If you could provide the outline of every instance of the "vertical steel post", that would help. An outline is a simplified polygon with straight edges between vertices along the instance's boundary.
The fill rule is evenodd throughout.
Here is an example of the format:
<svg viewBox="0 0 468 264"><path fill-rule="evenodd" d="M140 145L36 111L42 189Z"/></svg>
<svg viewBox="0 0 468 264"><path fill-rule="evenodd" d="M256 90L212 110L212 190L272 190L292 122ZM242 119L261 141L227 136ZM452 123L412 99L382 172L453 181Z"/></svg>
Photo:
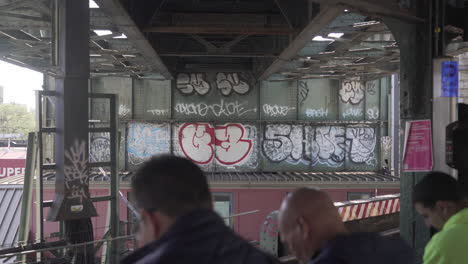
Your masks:
<svg viewBox="0 0 468 264"><path fill-rule="evenodd" d="M111 145L111 179L110 194L111 198L110 205L110 217L111 221L110 228L110 233L113 239L119 236L120 217L119 208L119 195L118 197L120 179L118 169L118 146L119 142L118 131L118 95L114 95L110 101L110 125L111 131L110 135ZM119 263L119 246L120 244L118 240L115 240L111 242L110 254L109 258L110 262L108 263Z"/></svg>
<svg viewBox="0 0 468 264"><path fill-rule="evenodd" d="M89 189L88 106L88 83L90 67L89 62L89 1L65 0L56 1L56 13L55 21L57 21L55 35L58 42L58 64L59 68L56 80L56 121L55 150L56 172L55 195L48 219L52 221L65 221L65 229L67 238L72 244L94 240L91 217L98 215L90 199ZM86 249L82 248L76 251L75 258L76 263L94 263L94 251L92 245Z"/></svg>

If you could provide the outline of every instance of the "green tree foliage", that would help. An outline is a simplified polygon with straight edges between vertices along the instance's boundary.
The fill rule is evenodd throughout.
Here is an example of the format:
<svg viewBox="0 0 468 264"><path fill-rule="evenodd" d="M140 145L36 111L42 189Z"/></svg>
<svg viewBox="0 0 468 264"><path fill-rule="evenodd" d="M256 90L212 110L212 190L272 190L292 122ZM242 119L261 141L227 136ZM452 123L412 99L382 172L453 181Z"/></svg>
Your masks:
<svg viewBox="0 0 468 264"><path fill-rule="evenodd" d="M35 124L34 115L31 111L30 113L25 106L17 104L0 104L0 134L21 134L21 139L26 139L29 132L35 131Z"/></svg>

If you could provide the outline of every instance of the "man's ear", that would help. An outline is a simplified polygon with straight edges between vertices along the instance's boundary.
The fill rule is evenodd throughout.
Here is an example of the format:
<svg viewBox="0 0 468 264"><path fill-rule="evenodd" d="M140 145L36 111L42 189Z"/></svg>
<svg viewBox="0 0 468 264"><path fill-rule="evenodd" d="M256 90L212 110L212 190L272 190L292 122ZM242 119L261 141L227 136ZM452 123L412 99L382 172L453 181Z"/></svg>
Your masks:
<svg viewBox="0 0 468 264"><path fill-rule="evenodd" d="M298 217L296 221L297 223L298 228L299 228L301 233L304 240L309 238L310 230L310 228L307 222L304 218L305 217Z"/></svg>
<svg viewBox="0 0 468 264"><path fill-rule="evenodd" d="M161 227L160 220L156 214L147 210L143 209L141 215L142 213L142 218L145 223L145 225L150 227L152 229L147 231L154 233L152 235L156 238L158 238L160 235L161 231Z"/></svg>

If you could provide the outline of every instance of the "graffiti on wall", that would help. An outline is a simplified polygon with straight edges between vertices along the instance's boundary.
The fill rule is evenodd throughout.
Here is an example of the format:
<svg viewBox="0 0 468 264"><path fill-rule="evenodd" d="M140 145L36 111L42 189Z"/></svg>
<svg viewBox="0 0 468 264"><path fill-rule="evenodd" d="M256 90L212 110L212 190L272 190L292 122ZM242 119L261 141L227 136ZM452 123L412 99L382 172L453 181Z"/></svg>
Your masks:
<svg viewBox="0 0 468 264"><path fill-rule="evenodd" d="M299 81L298 84L298 96L301 103L305 103L303 102L307 99L310 89L308 86L307 81Z"/></svg>
<svg viewBox="0 0 468 264"><path fill-rule="evenodd" d="M309 109L306 109L306 115L307 117L316 118L320 118L327 117L329 112L330 111L326 108L319 108L315 109L311 108L307 108Z"/></svg>
<svg viewBox="0 0 468 264"><path fill-rule="evenodd" d="M237 101L227 102L222 98L219 103L214 103L210 104L204 103L177 103L174 108L177 113L189 116L193 115L196 116L202 116L213 115L217 117L221 117L242 116L248 113L257 111L256 107L251 108L247 108L247 102L243 103Z"/></svg>
<svg viewBox="0 0 468 264"><path fill-rule="evenodd" d="M159 154L170 153L170 124L160 124L138 123L130 123L128 127L127 152L128 152L129 163L133 165L138 165L155 155Z"/></svg>
<svg viewBox="0 0 468 264"><path fill-rule="evenodd" d="M252 150L253 142L249 138L248 131L244 125L238 124L229 124L216 126L206 123L185 123L180 128L178 134L178 143L184 155L191 160L199 164L206 164L210 163L214 160L223 165L238 165L244 163L247 159Z"/></svg>
<svg viewBox="0 0 468 264"><path fill-rule="evenodd" d="M301 161L305 161L313 166L317 164L322 164L333 167L337 167L342 166L347 156L352 163L374 165L376 161L374 155L377 140L375 128L368 127L321 126L317 127L299 125L279 124L271 124L265 126L265 132L262 147L265 157L272 162L279 162L286 161L294 163Z"/></svg>
<svg viewBox="0 0 468 264"><path fill-rule="evenodd" d="M150 113L155 116L162 116L167 115L169 114L169 110L165 109L151 109L146 111L149 113Z"/></svg>
<svg viewBox="0 0 468 264"><path fill-rule="evenodd" d="M229 95L233 92L235 92L242 95L248 93L250 89L250 85L249 85L247 80L243 79L241 74L237 73L228 73L220 72L216 74L216 83L217 87L223 95Z"/></svg>
<svg viewBox="0 0 468 264"><path fill-rule="evenodd" d="M204 95L208 93L209 92L211 87L210 86L209 82L206 81L206 77L204 73L181 73L177 75L176 84L176 86L179 91L184 94L191 94L196 93L200 95Z"/></svg>
<svg viewBox="0 0 468 264"><path fill-rule="evenodd" d="M72 199L78 199L82 205L84 200L89 199L89 193L87 189L89 185L88 160L86 156L86 142L84 141L81 142L75 141L74 145L64 153L67 161L65 167L64 167L65 185L67 192L67 198Z"/></svg>
<svg viewBox="0 0 468 264"><path fill-rule="evenodd" d="M339 91L339 96L340 100L344 103L349 103L355 105L356 105L362 102L364 98L365 94L365 89L364 84L357 79L351 79L349 80L344 80Z"/></svg>
<svg viewBox="0 0 468 264"><path fill-rule="evenodd" d="M110 147L110 134L105 132L103 133L91 133L90 136L90 146L89 144L90 152L89 154L90 158L90 162L107 162L111 160Z"/></svg>
<svg viewBox="0 0 468 264"><path fill-rule="evenodd" d="M120 117L129 117L130 113L131 113L131 109L126 105L125 104L121 104L120 106L119 104L119 108L118 112Z"/></svg>
<svg viewBox="0 0 468 264"><path fill-rule="evenodd" d="M366 115L366 119L370 120L374 120L379 119L379 116L380 112L378 108L379 107L372 107L368 109L367 108Z"/></svg>
<svg viewBox="0 0 468 264"><path fill-rule="evenodd" d="M195 93L199 95L204 95L208 93L211 89L211 85L207 78L206 73L180 73L177 75L176 86L181 93L187 95ZM250 86L247 80L242 73L237 73L235 72L231 73L221 72L217 72L216 77L215 84L217 88L221 93L223 95L227 96L234 92L241 95L248 93L250 89Z"/></svg>
<svg viewBox="0 0 468 264"><path fill-rule="evenodd" d="M297 108L281 105L276 105L264 104L263 107L263 111L265 115L273 117L287 116L289 112L294 110Z"/></svg>

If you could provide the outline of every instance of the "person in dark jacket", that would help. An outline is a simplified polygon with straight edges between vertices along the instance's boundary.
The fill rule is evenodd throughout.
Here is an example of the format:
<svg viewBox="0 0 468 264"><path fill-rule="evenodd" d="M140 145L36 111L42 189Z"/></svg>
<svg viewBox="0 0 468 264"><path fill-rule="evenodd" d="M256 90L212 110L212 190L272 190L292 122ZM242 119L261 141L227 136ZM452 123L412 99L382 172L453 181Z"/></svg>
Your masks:
<svg viewBox="0 0 468 264"><path fill-rule="evenodd" d="M279 226L281 239L301 263L318 264L365 264L369 263L390 264L407 264L414 263L413 251L400 239L386 238L374 233L351 233L347 231L337 209L328 195L324 192L309 188L300 188L287 196L282 203L279 214Z"/></svg>
<svg viewBox="0 0 468 264"><path fill-rule="evenodd" d="M137 239L142 247L125 258L121 263L126 264L134 263L139 264L183 264L187 263L214 264L220 263L233 264L258 264L277 263L275 259L267 255L251 245L233 232L219 215L214 212L212 200L207 181L204 174L199 167L189 160L178 157L165 155L153 158L142 165L132 179L132 191L136 204L140 211L139 228Z"/></svg>

